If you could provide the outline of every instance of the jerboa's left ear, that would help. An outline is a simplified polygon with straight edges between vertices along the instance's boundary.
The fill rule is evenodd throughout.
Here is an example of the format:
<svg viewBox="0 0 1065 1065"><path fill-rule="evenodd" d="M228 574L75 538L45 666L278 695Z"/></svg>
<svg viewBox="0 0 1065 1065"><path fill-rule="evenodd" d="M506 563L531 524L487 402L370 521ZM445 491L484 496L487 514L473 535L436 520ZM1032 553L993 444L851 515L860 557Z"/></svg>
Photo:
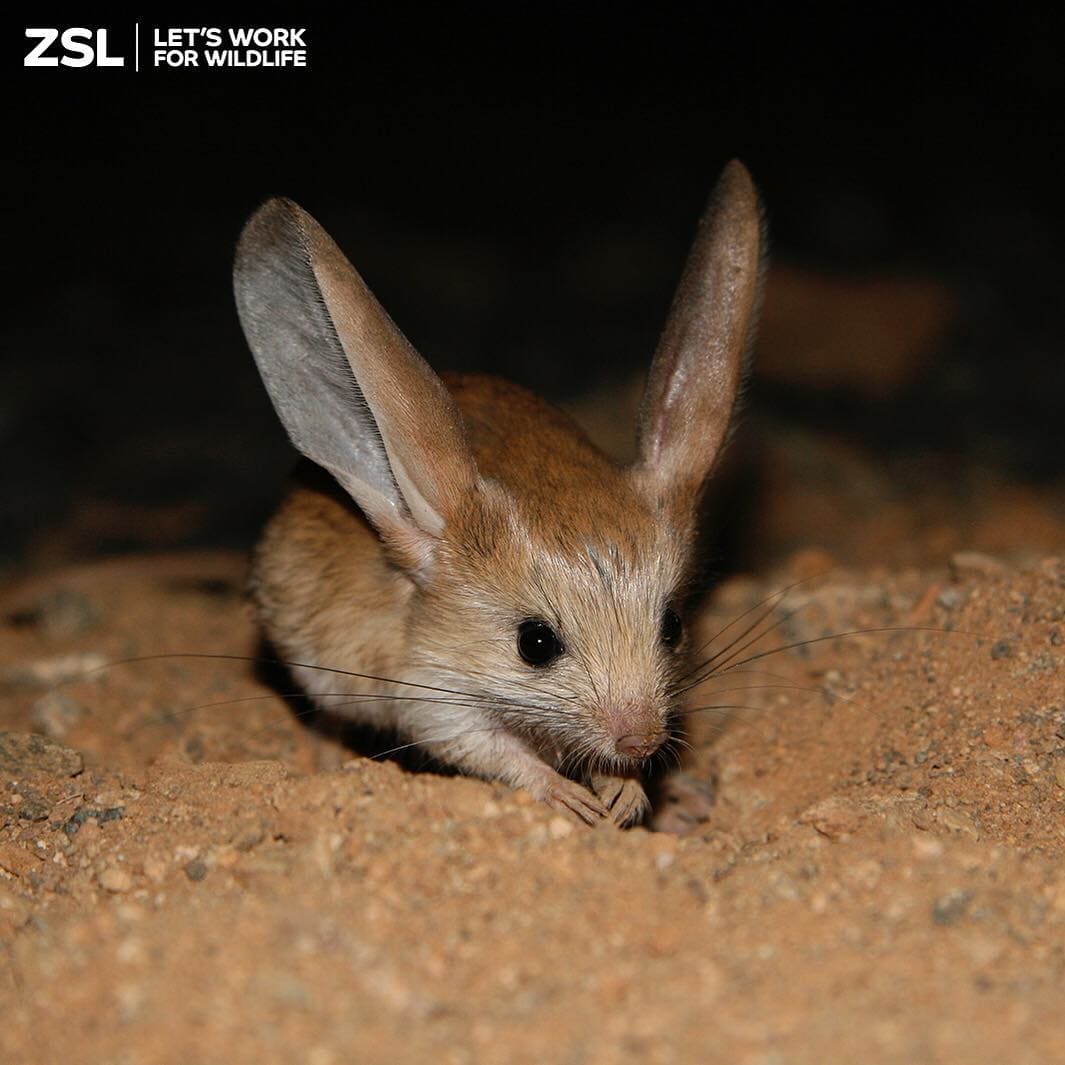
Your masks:
<svg viewBox="0 0 1065 1065"><path fill-rule="evenodd" d="M425 568L443 530L477 486L478 475L460 414L445 386L396 327L344 255L314 219L290 200L272 199L253 216L241 234L234 270L234 287L241 323L277 413L298 450L334 475L387 543L399 550L411 569Z"/></svg>
<svg viewBox="0 0 1065 1065"><path fill-rule="evenodd" d="M710 199L691 250L652 364L638 423L638 455L632 471L639 484L658 499L693 504L726 439L752 340L760 301L764 237L759 198L747 169L735 159L726 166Z"/></svg>

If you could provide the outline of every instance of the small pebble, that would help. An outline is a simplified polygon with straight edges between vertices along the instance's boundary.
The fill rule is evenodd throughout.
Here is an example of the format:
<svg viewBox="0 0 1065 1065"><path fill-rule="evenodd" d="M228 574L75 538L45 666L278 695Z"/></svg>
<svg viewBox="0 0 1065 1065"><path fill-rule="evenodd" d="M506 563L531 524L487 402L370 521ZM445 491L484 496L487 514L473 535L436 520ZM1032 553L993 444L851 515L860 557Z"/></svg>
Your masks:
<svg viewBox="0 0 1065 1065"><path fill-rule="evenodd" d="M83 594L69 589L59 589L41 599L31 611L37 624L48 637L57 640L69 639L91 630L99 624L100 612L94 603Z"/></svg>
<svg viewBox="0 0 1065 1065"><path fill-rule="evenodd" d="M568 820L561 816L553 816L549 822L548 829L551 838L556 839L566 838L572 834L574 830L573 824Z"/></svg>
<svg viewBox="0 0 1065 1065"><path fill-rule="evenodd" d="M807 809L799 818L800 823L811 825L817 832L834 842L848 838L856 832L864 819L864 812L851 802L832 796Z"/></svg>
<svg viewBox="0 0 1065 1065"><path fill-rule="evenodd" d="M825 549L818 547L808 547L796 551L787 561L786 568L793 577L798 580L807 580L817 577L823 576L833 570L838 564L836 558Z"/></svg>
<svg viewBox="0 0 1065 1065"><path fill-rule="evenodd" d="M981 552L971 551L963 551L953 555L950 561L950 567L955 578L967 575L976 575L988 577L998 576L1006 572L1007 567L1001 561Z"/></svg>
<svg viewBox="0 0 1065 1065"><path fill-rule="evenodd" d="M956 924L964 917L972 898L972 893L961 889L954 889L934 902L932 909L932 919L934 924L942 926L948 926Z"/></svg>
<svg viewBox="0 0 1065 1065"><path fill-rule="evenodd" d="M127 871L119 867L112 866L104 870L100 875L99 879L101 884L107 891L118 894L128 892L133 886L132 877Z"/></svg>
<svg viewBox="0 0 1065 1065"><path fill-rule="evenodd" d="M959 607L962 603L964 599L962 592L954 588L947 588L940 592L937 597L936 602L945 609L949 610L953 610Z"/></svg>
<svg viewBox="0 0 1065 1065"><path fill-rule="evenodd" d="M262 842L266 834L266 829L261 819L257 818L239 823L229 837L229 840L238 851L250 851Z"/></svg>
<svg viewBox="0 0 1065 1065"><path fill-rule="evenodd" d="M158 884L162 882L165 878L167 870L167 865L163 860L155 856L145 859L143 866L145 874L153 883Z"/></svg>
<svg viewBox="0 0 1065 1065"><path fill-rule="evenodd" d="M941 857L944 849L942 844L938 839L922 834L914 837L912 842L915 856L923 860L933 860Z"/></svg>
<svg viewBox="0 0 1065 1065"><path fill-rule="evenodd" d="M918 808L913 810L911 817L914 826L922 831L931 831L934 824L932 816L928 808Z"/></svg>
<svg viewBox="0 0 1065 1065"><path fill-rule="evenodd" d="M0 680L13 685L46 688L62 683L76 680L99 671L109 664L107 658L100 654L89 652L84 652L21 663L0 673Z"/></svg>
<svg viewBox="0 0 1065 1065"><path fill-rule="evenodd" d="M986 967L997 961L1004 951L1004 945L1002 941L974 931L961 941L961 946L972 964L979 967Z"/></svg>
<svg viewBox="0 0 1065 1065"><path fill-rule="evenodd" d="M990 650L990 657L994 660L998 660L1011 657L1013 652L1012 646L1008 640L999 640L994 643Z"/></svg>
<svg viewBox="0 0 1065 1065"><path fill-rule="evenodd" d="M649 841L649 847L654 857L654 865L659 872L664 871L674 864L678 845L678 839L676 835L658 832L653 834Z"/></svg>
<svg viewBox="0 0 1065 1065"><path fill-rule="evenodd" d="M63 831L69 838L73 838L87 821L94 820L98 826L120 819L124 816L124 807L120 806L102 809L83 806L79 806L63 826Z"/></svg>
<svg viewBox="0 0 1065 1065"><path fill-rule="evenodd" d="M123 983L116 987L114 993L119 1019L124 1023L129 1023L137 1019L142 1011L147 997L144 988L137 984Z"/></svg>
<svg viewBox="0 0 1065 1065"><path fill-rule="evenodd" d="M979 839L979 830L971 817L957 809L952 809L946 806L940 806L936 812L936 819L938 823L952 832L967 836L975 840Z"/></svg>
<svg viewBox="0 0 1065 1065"><path fill-rule="evenodd" d="M667 925L663 925L653 931L646 943L647 952L653 957L664 958L674 955L681 946L683 939L682 935L677 928Z"/></svg>
<svg viewBox="0 0 1065 1065"><path fill-rule="evenodd" d="M21 804L18 809L18 815L20 819L36 822L47 820L51 809L49 805L42 799L38 797L31 797Z"/></svg>
<svg viewBox="0 0 1065 1065"><path fill-rule="evenodd" d="M40 861L28 849L13 842L6 842L0 841L0 869L9 874L16 877L25 877L39 869Z"/></svg>
<svg viewBox="0 0 1065 1065"><path fill-rule="evenodd" d="M280 972L265 972L257 975L255 982L256 991L284 1006L299 1009L306 1008L312 1000L312 996L305 983L288 973Z"/></svg>
<svg viewBox="0 0 1065 1065"><path fill-rule="evenodd" d="M31 709L31 721L35 730L44 734L55 740L62 740L69 731L85 714L85 706L62 692L50 692L36 700Z"/></svg>
<svg viewBox="0 0 1065 1065"><path fill-rule="evenodd" d="M205 862L200 859L193 859L186 864L184 868L187 878L194 882L202 881L207 876L208 868Z"/></svg>

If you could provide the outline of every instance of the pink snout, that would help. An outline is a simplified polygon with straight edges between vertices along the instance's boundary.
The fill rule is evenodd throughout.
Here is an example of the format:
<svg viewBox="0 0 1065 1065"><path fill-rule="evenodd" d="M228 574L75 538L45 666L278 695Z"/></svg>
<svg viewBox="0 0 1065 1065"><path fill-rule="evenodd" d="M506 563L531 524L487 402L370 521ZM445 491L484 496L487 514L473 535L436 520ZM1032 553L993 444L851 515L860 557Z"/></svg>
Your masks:
<svg viewBox="0 0 1065 1065"><path fill-rule="evenodd" d="M616 752L623 757L635 760L644 760L656 752L667 737L661 730L649 736L632 734L623 736L615 741Z"/></svg>

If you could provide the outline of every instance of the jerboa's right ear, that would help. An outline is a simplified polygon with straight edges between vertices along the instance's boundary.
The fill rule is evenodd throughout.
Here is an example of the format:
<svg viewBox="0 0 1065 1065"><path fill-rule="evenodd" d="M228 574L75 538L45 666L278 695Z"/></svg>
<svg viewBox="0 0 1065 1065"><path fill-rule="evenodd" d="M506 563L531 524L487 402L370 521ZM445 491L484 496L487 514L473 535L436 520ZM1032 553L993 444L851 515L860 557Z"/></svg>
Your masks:
<svg viewBox="0 0 1065 1065"><path fill-rule="evenodd" d="M638 483L656 499L690 509L726 440L757 318L764 264L764 231L759 199L747 169L735 159L726 166L715 188L693 244L651 367L639 421L638 457L633 470Z"/></svg>
<svg viewBox="0 0 1065 1065"><path fill-rule="evenodd" d="M296 449L334 475L382 536L398 541L426 562L437 537L478 479L460 415L445 386L399 331L346 258L315 220L290 200L270 199L247 223L239 240L234 270L234 288L241 325L275 408Z"/></svg>

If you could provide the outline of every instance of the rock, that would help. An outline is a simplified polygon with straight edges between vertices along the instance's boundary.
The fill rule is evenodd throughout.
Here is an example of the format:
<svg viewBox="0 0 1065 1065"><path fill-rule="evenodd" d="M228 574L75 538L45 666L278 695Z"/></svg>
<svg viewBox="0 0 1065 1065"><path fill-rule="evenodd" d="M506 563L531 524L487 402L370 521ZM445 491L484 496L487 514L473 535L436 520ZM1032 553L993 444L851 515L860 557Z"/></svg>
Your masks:
<svg viewBox="0 0 1065 1065"><path fill-rule="evenodd" d="M49 738L33 733L0 732L0 772L20 776L32 773L43 773L57 777L72 777L82 772L84 765L82 754L72 749L59 745Z"/></svg>
<svg viewBox="0 0 1065 1065"><path fill-rule="evenodd" d="M44 734L55 740L62 740L72 727L84 716L86 709L80 702L61 692L50 692L36 700L31 709L31 721L35 730Z"/></svg>

